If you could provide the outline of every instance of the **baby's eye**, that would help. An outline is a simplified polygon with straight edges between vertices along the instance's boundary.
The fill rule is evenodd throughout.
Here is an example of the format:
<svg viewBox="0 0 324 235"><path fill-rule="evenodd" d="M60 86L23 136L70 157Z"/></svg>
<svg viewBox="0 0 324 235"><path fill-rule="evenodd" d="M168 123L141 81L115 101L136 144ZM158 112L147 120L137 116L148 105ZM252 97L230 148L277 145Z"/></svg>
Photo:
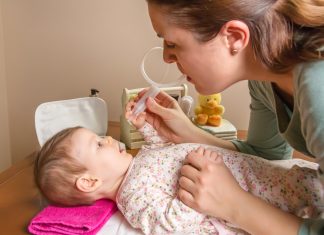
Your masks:
<svg viewBox="0 0 324 235"><path fill-rule="evenodd" d="M99 141L98 140L97 145L98 148L102 147L102 145L101 141Z"/></svg>
<svg viewBox="0 0 324 235"><path fill-rule="evenodd" d="M99 148L103 146L104 144L104 140L105 142L104 137L100 137L97 141L97 147Z"/></svg>

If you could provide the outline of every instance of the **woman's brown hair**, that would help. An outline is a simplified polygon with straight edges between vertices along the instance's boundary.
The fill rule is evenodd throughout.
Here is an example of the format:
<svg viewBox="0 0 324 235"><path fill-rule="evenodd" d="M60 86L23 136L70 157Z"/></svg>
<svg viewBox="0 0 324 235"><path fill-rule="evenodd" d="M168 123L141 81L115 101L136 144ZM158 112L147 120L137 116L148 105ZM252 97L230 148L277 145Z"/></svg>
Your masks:
<svg viewBox="0 0 324 235"><path fill-rule="evenodd" d="M251 44L256 58L260 59L264 65L274 72L281 73L288 71L297 63L311 61L324 60L324 0L147 0L148 3L162 6L162 8L170 17L171 22L196 34L198 39L202 42L208 41L215 37L223 25L230 20L240 20L245 23L249 27L251 38Z"/></svg>
<svg viewBox="0 0 324 235"><path fill-rule="evenodd" d="M35 182L41 193L49 202L60 205L69 206L84 204L90 204L94 202L89 196L76 189L75 184L76 178L77 176L86 172L87 168L76 159L75 157L71 156L71 148L69 142L69 138L76 131L82 127L71 127L73 128L68 128L61 131L56 134L45 143L37 154L34 166L34 176Z"/></svg>

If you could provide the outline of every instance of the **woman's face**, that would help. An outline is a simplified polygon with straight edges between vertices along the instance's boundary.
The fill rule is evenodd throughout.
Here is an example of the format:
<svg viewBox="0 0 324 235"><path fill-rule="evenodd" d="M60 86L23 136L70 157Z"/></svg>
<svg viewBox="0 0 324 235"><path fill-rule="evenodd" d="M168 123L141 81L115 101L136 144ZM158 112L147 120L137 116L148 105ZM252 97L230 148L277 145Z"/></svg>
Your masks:
<svg viewBox="0 0 324 235"><path fill-rule="evenodd" d="M163 38L164 42L164 60L168 63L176 63L180 71L187 75L189 82L193 83L198 92L205 95L220 92L232 84L242 79L236 72L239 65L236 59L234 60L226 43L225 36L219 34L213 39L207 42L199 42L195 36L191 31L181 28L170 22L167 14L161 10L159 6L152 4L148 4L149 13L153 27L159 37Z"/></svg>

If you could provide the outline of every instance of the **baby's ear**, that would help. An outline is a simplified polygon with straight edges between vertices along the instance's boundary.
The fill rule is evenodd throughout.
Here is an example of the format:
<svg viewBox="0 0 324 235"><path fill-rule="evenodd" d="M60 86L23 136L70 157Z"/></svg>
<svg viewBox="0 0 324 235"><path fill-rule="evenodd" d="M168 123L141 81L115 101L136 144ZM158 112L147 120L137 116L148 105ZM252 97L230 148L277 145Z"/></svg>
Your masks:
<svg viewBox="0 0 324 235"><path fill-rule="evenodd" d="M91 176L87 174L80 176L76 181L76 185L77 189L83 192L93 192L97 190L102 184L102 182L99 178Z"/></svg>

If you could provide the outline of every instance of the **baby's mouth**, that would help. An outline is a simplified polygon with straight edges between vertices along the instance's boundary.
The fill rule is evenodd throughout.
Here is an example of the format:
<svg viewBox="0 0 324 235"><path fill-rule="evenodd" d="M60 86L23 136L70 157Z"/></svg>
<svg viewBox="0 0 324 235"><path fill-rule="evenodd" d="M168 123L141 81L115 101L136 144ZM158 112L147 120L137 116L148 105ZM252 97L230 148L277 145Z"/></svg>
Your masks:
<svg viewBox="0 0 324 235"><path fill-rule="evenodd" d="M126 152L126 148L124 143L120 142L118 142L119 149L120 153L122 153Z"/></svg>

